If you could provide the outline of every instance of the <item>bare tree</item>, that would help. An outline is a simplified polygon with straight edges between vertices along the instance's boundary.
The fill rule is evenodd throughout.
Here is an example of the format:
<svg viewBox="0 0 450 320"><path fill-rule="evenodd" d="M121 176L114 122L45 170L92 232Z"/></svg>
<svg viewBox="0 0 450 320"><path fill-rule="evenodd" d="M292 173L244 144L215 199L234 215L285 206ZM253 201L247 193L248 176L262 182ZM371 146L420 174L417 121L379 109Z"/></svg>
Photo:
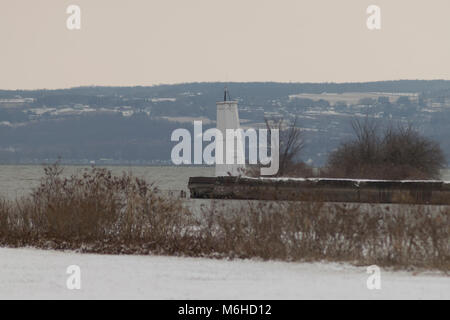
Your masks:
<svg viewBox="0 0 450 320"><path fill-rule="evenodd" d="M279 170L277 176L282 176L289 173L293 173L293 168L298 166L297 160L299 155L304 148L305 144L302 131L298 126L298 119L296 116L291 124L287 123L284 118L273 118L271 119L265 118L266 126L270 134L271 130L278 129L279 131L280 140L279 149Z"/></svg>
<svg viewBox="0 0 450 320"><path fill-rule="evenodd" d="M328 161L328 175L338 177L353 178L396 179L432 179L439 178L441 169L446 165L445 156L438 143L428 138L423 136L410 125L406 126L398 125L389 127L383 131L379 130L377 123L367 118L363 121L356 120L352 122L352 127L356 137L352 140L341 144L339 148L330 154Z"/></svg>
<svg viewBox="0 0 450 320"><path fill-rule="evenodd" d="M378 134L378 127L377 123L366 118L364 121L357 120L353 120L351 124L355 137L353 140L342 143L338 149L331 153L328 159L328 175L339 177L348 177L350 178L369 175L366 171L373 171L373 168L367 168L368 164L380 163L381 150L380 152L381 143Z"/></svg>
<svg viewBox="0 0 450 320"><path fill-rule="evenodd" d="M421 136L411 125L405 126L390 127L385 131L383 139L384 162L392 168L397 168L397 175L405 177L428 178L440 178L440 170L444 168L446 164L445 156L438 143L428 138Z"/></svg>

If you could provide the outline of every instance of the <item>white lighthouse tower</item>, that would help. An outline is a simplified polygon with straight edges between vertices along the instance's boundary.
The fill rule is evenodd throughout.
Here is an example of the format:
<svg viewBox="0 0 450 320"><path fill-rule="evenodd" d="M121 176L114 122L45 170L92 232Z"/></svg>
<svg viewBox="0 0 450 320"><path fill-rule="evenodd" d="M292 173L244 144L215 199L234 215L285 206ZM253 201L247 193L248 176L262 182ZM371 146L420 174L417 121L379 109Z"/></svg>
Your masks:
<svg viewBox="0 0 450 320"><path fill-rule="evenodd" d="M224 95L224 101L217 102L217 118L216 127L222 134L223 156L223 164L216 163L215 172L215 176L240 176L245 168L245 153L243 141L243 137L240 132L236 131L236 129L240 129L240 124L238 112L238 101L231 101L227 88L225 88ZM231 129L238 134L230 139L230 130L228 133L228 139L229 137L228 146L232 145L233 150L227 150L227 129ZM231 151L233 155L231 163L226 159L230 160Z"/></svg>

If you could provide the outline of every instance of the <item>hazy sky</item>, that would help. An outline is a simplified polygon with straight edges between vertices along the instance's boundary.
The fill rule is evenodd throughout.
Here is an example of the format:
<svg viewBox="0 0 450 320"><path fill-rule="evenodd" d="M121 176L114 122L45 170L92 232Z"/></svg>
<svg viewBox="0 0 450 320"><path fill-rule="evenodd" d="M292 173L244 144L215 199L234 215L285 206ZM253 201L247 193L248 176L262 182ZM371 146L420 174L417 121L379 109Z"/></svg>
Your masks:
<svg viewBox="0 0 450 320"><path fill-rule="evenodd" d="M264 81L333 82L399 79L450 79L450 0L242 0L121 0L0 0L0 89L60 88L83 85L146 85L198 81ZM69 31L66 26L67 8L71 3L81 7L81 30ZM367 7L372 4L381 6L381 30L371 31L366 27Z"/></svg>

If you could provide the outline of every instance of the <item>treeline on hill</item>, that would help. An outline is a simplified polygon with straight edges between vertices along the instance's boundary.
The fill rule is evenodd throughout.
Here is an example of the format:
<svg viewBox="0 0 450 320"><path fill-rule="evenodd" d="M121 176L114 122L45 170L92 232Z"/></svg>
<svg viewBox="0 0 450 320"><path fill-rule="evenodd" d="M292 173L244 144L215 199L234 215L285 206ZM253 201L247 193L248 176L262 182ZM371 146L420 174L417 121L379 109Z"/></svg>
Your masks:
<svg viewBox="0 0 450 320"><path fill-rule="evenodd" d="M25 98L31 98L36 99L31 106L39 107L44 106L55 107L74 104L84 104L96 107L106 107L119 106L126 104L137 108L151 105L150 99L173 97L183 100L183 96L190 99L198 99L198 106L209 105L211 101L215 101L223 95L223 91L225 84L229 89L233 98L239 98L243 100L249 105L264 105L272 99L276 99L294 94L305 93L315 93L374 92L389 92L420 93L429 98L441 98L450 97L450 81L442 80L401 80L397 81L386 81L362 83L276 83L272 82L262 83L191 83L171 85L162 85L146 87L141 86L133 87L79 87L67 89L49 90L0 90L0 99L9 99L19 96ZM194 95L201 92L201 96Z"/></svg>
<svg viewBox="0 0 450 320"><path fill-rule="evenodd" d="M225 85L228 86L231 93L235 92L239 96L247 94L250 96L260 96L264 98L276 97L299 93L320 93L324 92L333 93L356 92L398 92L415 93L420 92L429 93L436 92L442 94L449 91L450 85L450 81L446 80L398 80L394 81L386 81L351 83L290 83L268 82L233 82L229 83L217 82L209 82L189 83L170 85L143 86L127 87L110 87L94 86L78 87L66 89L46 90L0 90L0 99L4 99L13 98L19 96L26 98L66 95L72 94L79 97L86 96L121 96L129 98L161 97L186 92L204 91L209 92L217 98L215 92L222 93Z"/></svg>

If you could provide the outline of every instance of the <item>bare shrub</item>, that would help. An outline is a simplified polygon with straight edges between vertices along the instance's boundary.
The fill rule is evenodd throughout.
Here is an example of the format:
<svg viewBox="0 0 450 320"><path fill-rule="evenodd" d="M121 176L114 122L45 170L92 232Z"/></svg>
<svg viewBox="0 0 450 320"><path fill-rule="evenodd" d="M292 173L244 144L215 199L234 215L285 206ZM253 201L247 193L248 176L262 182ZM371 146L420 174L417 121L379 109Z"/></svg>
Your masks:
<svg viewBox="0 0 450 320"><path fill-rule="evenodd" d="M355 134L355 139L341 144L339 148L330 154L324 175L331 177L401 180L406 179L437 179L440 175L440 170L446 166L445 156L438 143L421 135L411 126L391 126L382 132L375 122L367 118L363 121L356 120L351 123Z"/></svg>
<svg viewBox="0 0 450 320"><path fill-rule="evenodd" d="M385 131L383 139L384 162L392 168L391 170L397 170L395 177L420 178L427 178L431 179L435 178L439 178L441 169L445 167L446 163L445 157L438 143L421 135L409 125L405 127L401 126L397 126L396 128L390 127Z"/></svg>
<svg viewBox="0 0 450 320"><path fill-rule="evenodd" d="M67 178L62 177L60 167L56 165L45 168L44 177L39 187L35 189L29 198L16 203L8 203L0 204L0 237L10 243L19 245L25 242L29 244L41 245L50 242L57 243L57 247L78 248L84 245L97 246L100 251L113 252L122 252L121 244L132 245L145 244L146 249L167 252L174 252L181 249L186 250L190 244L187 227L191 226L189 212L182 208L180 201L163 197L153 185L126 172L120 177L114 176L108 170L95 168L87 169L80 175L73 175Z"/></svg>

